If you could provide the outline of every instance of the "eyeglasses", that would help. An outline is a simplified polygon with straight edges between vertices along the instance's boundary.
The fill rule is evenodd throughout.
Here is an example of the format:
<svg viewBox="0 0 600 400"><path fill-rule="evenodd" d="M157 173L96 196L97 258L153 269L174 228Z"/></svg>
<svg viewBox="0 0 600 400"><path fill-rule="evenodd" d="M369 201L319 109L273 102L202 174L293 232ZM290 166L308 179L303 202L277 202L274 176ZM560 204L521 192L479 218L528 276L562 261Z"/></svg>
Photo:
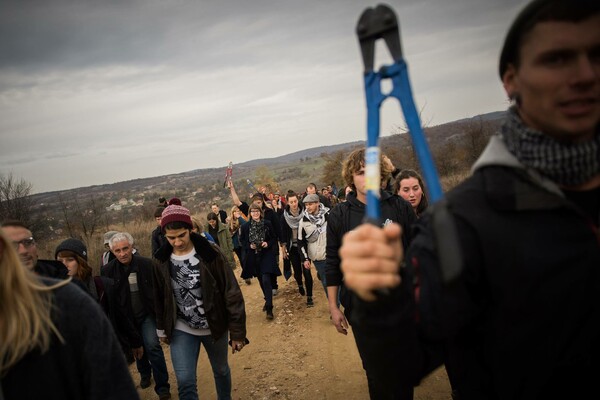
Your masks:
<svg viewBox="0 0 600 400"><path fill-rule="evenodd" d="M25 238L19 241L14 241L12 242L15 249L18 250L19 246L22 245L25 249L32 247L34 244L35 246L35 241L33 237L27 237L29 238Z"/></svg>

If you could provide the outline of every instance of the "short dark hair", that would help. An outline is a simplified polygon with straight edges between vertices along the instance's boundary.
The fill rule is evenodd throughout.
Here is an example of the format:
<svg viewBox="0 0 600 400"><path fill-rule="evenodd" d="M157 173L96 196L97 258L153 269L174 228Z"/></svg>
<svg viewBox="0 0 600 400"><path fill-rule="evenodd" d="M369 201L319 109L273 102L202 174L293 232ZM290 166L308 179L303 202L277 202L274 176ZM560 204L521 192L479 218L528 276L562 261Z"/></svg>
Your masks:
<svg viewBox="0 0 600 400"><path fill-rule="evenodd" d="M164 211L165 207L163 206L158 206L154 211L154 217L157 218L162 216L162 212Z"/></svg>
<svg viewBox="0 0 600 400"><path fill-rule="evenodd" d="M215 212L209 212L207 215L207 219L208 221L213 220L219 221L219 219Z"/></svg>
<svg viewBox="0 0 600 400"><path fill-rule="evenodd" d="M580 22L594 16L600 12L600 3L596 0L534 0L527 5L517 16L508 31L502 49L499 62L499 71L501 80L509 65L511 64L518 68L520 61L520 50L524 39L527 35L538 23L554 21Z"/></svg>
<svg viewBox="0 0 600 400"><path fill-rule="evenodd" d="M295 192L292 190L288 190L288 191L285 197L287 201L291 197L297 197L299 200L299 195Z"/></svg>
<svg viewBox="0 0 600 400"><path fill-rule="evenodd" d="M19 220L15 219L6 219L8 220L3 220L0 226L1 227L19 227L24 228L29 230L29 228L26 224Z"/></svg>
<svg viewBox="0 0 600 400"><path fill-rule="evenodd" d="M186 229L191 231L192 230L192 226L184 222L180 221L174 221L166 224L163 228L163 232L166 232L166 230L171 230Z"/></svg>

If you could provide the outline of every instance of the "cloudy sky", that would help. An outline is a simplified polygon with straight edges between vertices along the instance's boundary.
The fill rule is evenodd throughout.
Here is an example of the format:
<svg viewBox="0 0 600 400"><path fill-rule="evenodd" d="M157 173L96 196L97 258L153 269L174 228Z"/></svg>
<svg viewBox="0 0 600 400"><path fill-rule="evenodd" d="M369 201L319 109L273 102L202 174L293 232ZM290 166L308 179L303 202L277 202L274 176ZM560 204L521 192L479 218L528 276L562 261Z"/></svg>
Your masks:
<svg viewBox="0 0 600 400"><path fill-rule="evenodd" d="M363 10L378 3L360 0L251 0L227 1L189 0L75 1L42 0L34 1L4 0L0 3L0 175L11 173L32 183L36 193L228 165L265 157L273 157L317 146L365 139L366 118L360 49L353 29ZM483 113L506 109L507 104L497 73L498 54L507 27L525 0L395 0L387 2L398 14L402 40L416 102L425 123L431 126ZM404 123L397 101L391 99L382 106L381 135L389 135ZM388 65L391 61L383 44L377 44L376 63Z"/></svg>

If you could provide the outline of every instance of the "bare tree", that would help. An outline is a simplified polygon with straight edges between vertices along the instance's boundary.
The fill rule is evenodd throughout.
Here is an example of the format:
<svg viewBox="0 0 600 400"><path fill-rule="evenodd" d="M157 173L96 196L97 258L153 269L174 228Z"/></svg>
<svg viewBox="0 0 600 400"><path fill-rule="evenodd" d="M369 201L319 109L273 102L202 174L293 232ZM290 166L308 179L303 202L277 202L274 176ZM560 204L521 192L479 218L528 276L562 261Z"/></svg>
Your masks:
<svg viewBox="0 0 600 400"><path fill-rule="evenodd" d="M68 202L58 193L59 202L63 216L66 229L70 237L80 238L87 243L90 243L93 237L100 232L101 232L106 223L106 217L105 219L106 209L105 204L92 195L84 200L78 198L75 194Z"/></svg>
<svg viewBox="0 0 600 400"><path fill-rule="evenodd" d="M478 158L487 144L492 133L492 129L480 118L469 123L465 129L463 142L465 151L465 161L467 166L471 166Z"/></svg>
<svg viewBox="0 0 600 400"><path fill-rule="evenodd" d="M271 169L266 166L262 165L258 167L254 170L255 180L255 185L265 186L269 185L274 190L280 190L278 184L275 180L275 177Z"/></svg>
<svg viewBox="0 0 600 400"><path fill-rule="evenodd" d="M29 196L33 187L31 183L22 178L16 179L11 172L7 175L0 174L0 220L9 219L16 219L21 221L28 226L32 225L33 219L32 211L33 207L33 203Z"/></svg>
<svg viewBox="0 0 600 400"><path fill-rule="evenodd" d="M323 157L325 160L325 164L323 167L322 181L328 184L334 182L339 186L343 186L342 181L342 177L341 173L342 169L342 164L345 158L347 157L348 151L338 150L338 151L331 153L324 154Z"/></svg>

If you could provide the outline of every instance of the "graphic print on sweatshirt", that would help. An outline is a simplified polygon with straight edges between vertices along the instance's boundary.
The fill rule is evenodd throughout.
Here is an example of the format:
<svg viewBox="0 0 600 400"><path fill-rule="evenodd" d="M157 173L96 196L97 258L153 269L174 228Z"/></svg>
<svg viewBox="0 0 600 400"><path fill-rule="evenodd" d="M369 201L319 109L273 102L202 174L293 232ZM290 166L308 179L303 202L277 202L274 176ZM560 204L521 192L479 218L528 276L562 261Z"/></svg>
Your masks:
<svg viewBox="0 0 600 400"><path fill-rule="evenodd" d="M200 261L195 255L195 251L182 256L171 255L170 262L170 273L174 295L177 306L177 316L189 326L196 329L208 329L209 327L203 305L202 290L201 286L199 265Z"/></svg>

